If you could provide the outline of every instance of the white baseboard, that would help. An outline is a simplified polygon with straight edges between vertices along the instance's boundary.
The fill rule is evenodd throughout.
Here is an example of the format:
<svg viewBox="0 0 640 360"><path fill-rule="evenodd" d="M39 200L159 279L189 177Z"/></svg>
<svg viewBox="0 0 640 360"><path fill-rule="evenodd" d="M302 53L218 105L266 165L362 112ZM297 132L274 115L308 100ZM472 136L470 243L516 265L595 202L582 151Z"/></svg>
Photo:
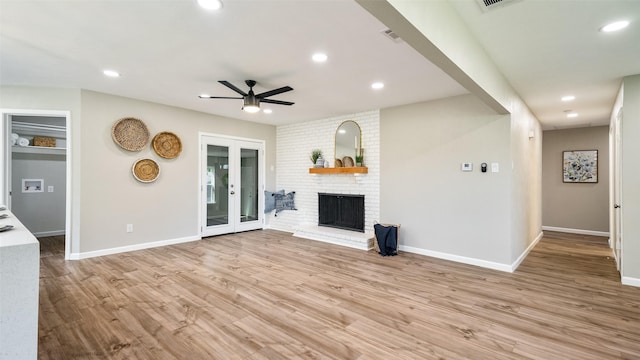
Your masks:
<svg viewBox="0 0 640 360"><path fill-rule="evenodd" d="M402 251L419 254L446 260L467 264L481 267L496 270L507 272L512 272L512 268L510 265L472 258L456 255L435 251L412 247L404 245L400 245L399 248Z"/></svg>
<svg viewBox="0 0 640 360"><path fill-rule="evenodd" d="M543 234L542 230L537 237L534 240L516 260L511 266L511 272L513 272L519 267L522 262L530 252L538 243L542 238L544 234Z"/></svg>
<svg viewBox="0 0 640 360"><path fill-rule="evenodd" d="M623 276L621 279L622 284L636 287L640 287L640 278L636 278L628 277Z"/></svg>
<svg viewBox="0 0 640 360"><path fill-rule="evenodd" d="M36 237L45 237L54 236L65 235L65 230L58 230L56 231L51 231L35 232L32 234Z"/></svg>
<svg viewBox="0 0 640 360"><path fill-rule="evenodd" d="M270 224L268 224L263 227L263 229L266 229L279 231L291 233L295 232L292 229L285 227L274 226Z"/></svg>
<svg viewBox="0 0 640 360"><path fill-rule="evenodd" d="M596 231L588 230L577 229L557 227L546 226L542 226L542 230L569 233L587 235L607 237L611 236L609 232Z"/></svg>
<svg viewBox="0 0 640 360"><path fill-rule="evenodd" d="M86 252L76 253L70 253L70 260L77 260L108 255L109 255L152 248L183 243L200 240L203 239L199 236L193 236L187 237L145 243L132 245Z"/></svg>
<svg viewBox="0 0 640 360"><path fill-rule="evenodd" d="M473 258L456 255L435 251L401 245L399 247L400 250L413 253L424 255L446 260L467 264L510 273L514 272L521 263L535 246L543 237L543 232L540 232L538 236L534 240L512 265L510 265L494 262Z"/></svg>

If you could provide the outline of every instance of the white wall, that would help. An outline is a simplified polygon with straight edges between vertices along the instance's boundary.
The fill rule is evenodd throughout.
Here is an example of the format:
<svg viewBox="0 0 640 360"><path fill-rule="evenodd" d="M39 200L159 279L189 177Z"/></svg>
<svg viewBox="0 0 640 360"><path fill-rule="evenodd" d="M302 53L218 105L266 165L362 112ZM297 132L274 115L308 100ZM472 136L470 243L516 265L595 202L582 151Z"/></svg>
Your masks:
<svg viewBox="0 0 640 360"><path fill-rule="evenodd" d="M542 131L540 123L533 115L528 108L516 94L512 92L511 109L511 130L510 134L511 148L511 168L512 174L510 204L511 208L509 222L511 226L511 261L517 266L524 258L526 254L542 236L541 228L542 224L541 188L542 166Z"/></svg>
<svg viewBox="0 0 640 360"><path fill-rule="evenodd" d="M435 64L457 81L484 103L499 114L511 114L511 128L509 136L511 143L511 170L513 174L510 190L511 201L509 205L511 215L505 220L511 229L510 258L516 266L527 251L541 235L541 208L540 204L541 150L540 124L508 82L461 19L449 1L418 1L396 0L377 1L357 0L361 5L375 16L427 59ZM531 139L527 136L532 130L537 136Z"/></svg>
<svg viewBox="0 0 640 360"><path fill-rule="evenodd" d="M622 267L621 271L623 283L640 286L640 237L640 190L640 168L638 164L640 160L640 141L637 140L640 133L640 75L624 77L623 110L623 118L621 122L622 144L622 190L621 205L622 227Z"/></svg>
<svg viewBox="0 0 640 360"><path fill-rule="evenodd" d="M401 245L412 251L449 258L458 257L463 261L496 268L505 268L511 264L510 248L511 232L509 225L511 173L510 142L510 116L498 115L471 94L434 101L391 108L381 110L381 217L386 221L401 224ZM461 172L462 162L473 162L473 172ZM489 165L489 171L482 174L479 167L484 161ZM491 173L491 163L497 163L501 170L496 173Z"/></svg>
<svg viewBox="0 0 640 360"><path fill-rule="evenodd" d="M74 139L67 138L67 144L72 143L71 149L67 151L67 159L71 164L73 171L70 178L66 179L71 188L71 215L70 224L72 230L71 234L66 234L71 253L79 252L80 230L80 215L81 211L80 204L80 160L82 156L82 142L80 137L81 115L81 93L79 89L66 89L19 87L0 87L0 108L18 110L61 111L70 112L70 125L67 129L67 133ZM0 166L4 169L4 156L0 156ZM8 136L2 136L0 141L7 141Z"/></svg>
<svg viewBox="0 0 640 360"><path fill-rule="evenodd" d="M379 198L380 186L379 111L372 111L295 124L277 126L277 170L276 186L268 189L272 191L282 189L287 192L296 191L295 200L297 211L281 211L276 218L275 213L269 214L268 221L270 227L292 232L301 224L318 224L318 192L353 194L365 194L365 230L372 231L373 221L387 221L380 218ZM364 175L343 174L335 175L310 175L308 168L313 167L309 157L312 149L320 148L333 167L335 132L342 122L347 120L353 120L359 124L362 134L362 146L364 150L364 163L368 168L368 174Z"/></svg>
<svg viewBox="0 0 640 360"><path fill-rule="evenodd" d="M268 170L275 165L275 126L267 125L220 117L174 107L88 91L82 91L83 124L81 134L84 152L81 164L82 176L81 253L89 253L107 249L132 247L154 242L190 240L199 238L198 211L200 202L199 181L199 132L203 132L261 140L265 140L266 178L266 187L273 187L275 183L275 171ZM111 128L116 121L124 117L135 117L145 122L152 137L160 131L171 131L180 137L183 147L182 153L175 159L162 159L149 147L139 152L132 152L121 149L111 138ZM159 164L161 171L159 179L152 183L140 183L132 176L131 169L134 162L142 158L151 158ZM134 232L126 233L126 224L133 224Z"/></svg>
<svg viewBox="0 0 640 360"><path fill-rule="evenodd" d="M130 249L164 241L182 241L199 238L198 219L199 198L198 187L199 168L198 133L203 132L265 140L266 187L275 187L275 126L225 118L169 106L88 91L35 88L5 87L0 90L0 107L7 109L63 110L71 112L70 142L72 146L72 235L71 252L74 258L97 255L125 249ZM179 158L171 160L160 159L149 146L140 152L127 152L116 145L111 138L111 126L121 117L137 117L147 124L152 136L161 131L172 131L179 135L183 144L183 152ZM161 165L161 175L155 183L147 184L136 182L131 173L131 167L136 160L149 156ZM134 225L134 233L126 233L126 226L129 222Z"/></svg>

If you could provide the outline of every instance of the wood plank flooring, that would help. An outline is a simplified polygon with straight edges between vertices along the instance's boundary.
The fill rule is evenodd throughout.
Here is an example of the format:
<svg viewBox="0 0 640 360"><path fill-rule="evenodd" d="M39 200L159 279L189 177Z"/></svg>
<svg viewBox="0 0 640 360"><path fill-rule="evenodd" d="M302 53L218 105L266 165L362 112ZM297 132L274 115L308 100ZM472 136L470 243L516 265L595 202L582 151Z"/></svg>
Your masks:
<svg viewBox="0 0 640 360"><path fill-rule="evenodd" d="M266 230L214 237L195 242L77 261L63 261L63 237L41 238L41 265L39 335L39 359L481 359L640 359L640 289L621 285L611 252L604 238L548 232L515 273L510 274L402 252L396 258L293 237L287 233Z"/></svg>

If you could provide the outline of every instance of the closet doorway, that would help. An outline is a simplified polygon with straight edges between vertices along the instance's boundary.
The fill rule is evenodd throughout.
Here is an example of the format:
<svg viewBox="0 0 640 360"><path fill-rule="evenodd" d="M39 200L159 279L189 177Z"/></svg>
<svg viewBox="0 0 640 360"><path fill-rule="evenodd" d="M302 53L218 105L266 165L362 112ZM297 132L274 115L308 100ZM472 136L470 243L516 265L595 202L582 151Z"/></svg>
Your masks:
<svg viewBox="0 0 640 360"><path fill-rule="evenodd" d="M201 233L202 237L259 229L263 227L264 192L260 190L264 189L264 142L259 140L243 139L205 134L201 134Z"/></svg>
<svg viewBox="0 0 640 360"><path fill-rule="evenodd" d="M2 182L3 202L35 237L65 236L65 259L69 259L71 251L70 243L70 188L69 181L71 174L69 154L69 142L68 129L70 125L70 113L63 111L15 110L2 110L3 167L4 175Z"/></svg>

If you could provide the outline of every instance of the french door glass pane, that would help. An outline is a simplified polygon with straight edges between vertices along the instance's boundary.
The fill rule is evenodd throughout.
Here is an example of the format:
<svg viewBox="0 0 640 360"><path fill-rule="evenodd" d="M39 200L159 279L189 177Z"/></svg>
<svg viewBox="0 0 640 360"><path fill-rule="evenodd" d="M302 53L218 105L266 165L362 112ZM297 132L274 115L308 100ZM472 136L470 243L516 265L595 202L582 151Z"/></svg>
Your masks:
<svg viewBox="0 0 640 360"><path fill-rule="evenodd" d="M240 221L242 222L258 220L258 150L252 149L241 149L241 190Z"/></svg>
<svg viewBox="0 0 640 360"><path fill-rule="evenodd" d="M229 148L225 146L207 145L207 182L206 186L207 206L207 226L224 225L229 223L228 211L229 205L229 193L228 189L229 167Z"/></svg>

